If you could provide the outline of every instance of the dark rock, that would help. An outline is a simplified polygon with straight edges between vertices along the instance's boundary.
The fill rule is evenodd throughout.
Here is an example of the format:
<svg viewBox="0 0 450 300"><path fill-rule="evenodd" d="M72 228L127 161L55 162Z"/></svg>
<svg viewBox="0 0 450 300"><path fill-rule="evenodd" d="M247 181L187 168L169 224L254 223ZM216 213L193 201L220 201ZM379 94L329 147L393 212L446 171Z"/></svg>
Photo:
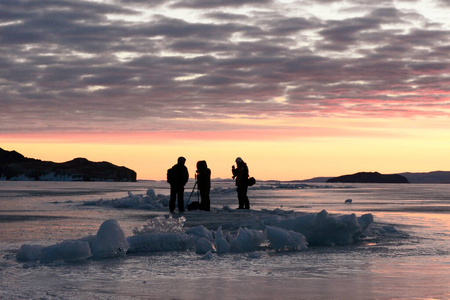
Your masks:
<svg viewBox="0 0 450 300"><path fill-rule="evenodd" d="M361 172L355 174L349 175L345 175L328 179L327 182L332 183L332 182L353 183L409 183L406 177L396 174L381 174L377 172Z"/></svg>
<svg viewBox="0 0 450 300"><path fill-rule="evenodd" d="M8 180L16 180L19 178L26 180L61 180L84 181L136 181L137 176L136 172L125 167L120 167L108 162L92 162L84 158L76 158L70 161L62 163L58 163L47 161L43 161L25 157L15 151L6 151L0 148L0 178Z"/></svg>
<svg viewBox="0 0 450 300"><path fill-rule="evenodd" d="M0 148L0 164L11 163L15 163L25 161L26 159L23 155L15 151L6 151Z"/></svg>

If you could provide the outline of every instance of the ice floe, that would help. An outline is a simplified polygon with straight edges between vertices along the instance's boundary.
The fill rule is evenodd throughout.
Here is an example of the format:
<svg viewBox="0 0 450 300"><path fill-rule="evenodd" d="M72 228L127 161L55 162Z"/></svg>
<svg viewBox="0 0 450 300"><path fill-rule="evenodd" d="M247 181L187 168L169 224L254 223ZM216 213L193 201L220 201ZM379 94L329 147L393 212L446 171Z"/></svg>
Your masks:
<svg viewBox="0 0 450 300"><path fill-rule="evenodd" d="M66 240L57 244L45 247L37 245L22 245L17 255L17 260L22 261L40 261L46 263L57 261L74 262L90 258L106 258L122 256L126 255L129 248L129 244L121 228L116 220L106 220L100 227L95 236L88 236L78 240Z"/></svg>
<svg viewBox="0 0 450 300"><path fill-rule="evenodd" d="M254 221L252 226L241 226L242 211L225 209L214 214L203 214L201 222L211 228L220 218L231 220L238 229L229 226L229 230L224 230L220 224L214 231L202 225L186 227L186 220L189 220L189 212L178 218L170 216L159 216L148 220L146 224L133 230L133 235L126 238L117 220L106 220L100 227L96 235L86 237L76 240L67 240L55 245L44 247L37 245L22 245L16 256L18 261L38 261L45 263L61 260L67 262L80 261L91 258L95 259L119 257L124 256L128 253L147 253L165 251L192 251L209 260L211 255L221 255L229 253L248 253L256 251L299 251L304 250L311 246L323 246L348 245L358 241L373 221L373 216L369 214L358 217L354 214L333 216L324 210L318 213L300 214L280 210L266 211L246 211L246 218ZM380 229L371 229L370 234L379 236L389 232L390 228L380 227Z"/></svg>

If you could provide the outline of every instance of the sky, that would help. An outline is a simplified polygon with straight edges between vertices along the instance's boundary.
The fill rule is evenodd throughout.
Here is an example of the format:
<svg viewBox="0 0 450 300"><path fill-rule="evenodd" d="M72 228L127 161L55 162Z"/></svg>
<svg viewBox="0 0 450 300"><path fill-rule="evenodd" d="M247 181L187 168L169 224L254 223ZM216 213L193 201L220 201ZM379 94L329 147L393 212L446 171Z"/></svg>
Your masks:
<svg viewBox="0 0 450 300"><path fill-rule="evenodd" d="M8 151L16 150L27 157L62 162L81 156L93 161L106 161L135 170L139 179L164 180L169 167L175 164L178 156L184 156L192 178L197 160L206 160L214 178L229 178L236 157L242 157L248 164L250 175L262 180L291 180L325 176L336 176L364 171L390 173L450 170L450 17L450 0L379 0L304 0L125 0L96 1L78 0L1 0L0 8L0 147Z"/></svg>

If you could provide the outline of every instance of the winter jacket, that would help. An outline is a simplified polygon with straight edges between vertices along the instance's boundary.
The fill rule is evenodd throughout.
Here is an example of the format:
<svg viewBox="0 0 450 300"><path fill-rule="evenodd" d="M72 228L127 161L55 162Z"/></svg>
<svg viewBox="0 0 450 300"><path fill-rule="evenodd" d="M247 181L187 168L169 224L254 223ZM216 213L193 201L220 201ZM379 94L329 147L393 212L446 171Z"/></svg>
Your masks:
<svg viewBox="0 0 450 300"><path fill-rule="evenodd" d="M247 166L246 163L242 163L238 164L237 168L233 170L233 174L236 178L236 186L248 186L248 183L249 171Z"/></svg>
<svg viewBox="0 0 450 300"><path fill-rule="evenodd" d="M206 161L199 161L197 164L197 177L198 189L201 191L209 191L211 187L211 172L209 168L207 168L207 166Z"/></svg>
<svg viewBox="0 0 450 300"><path fill-rule="evenodd" d="M184 187L188 181L189 177L189 174L187 169L185 165L183 164L177 164L172 167L172 168L168 170L167 175L167 181L174 187Z"/></svg>

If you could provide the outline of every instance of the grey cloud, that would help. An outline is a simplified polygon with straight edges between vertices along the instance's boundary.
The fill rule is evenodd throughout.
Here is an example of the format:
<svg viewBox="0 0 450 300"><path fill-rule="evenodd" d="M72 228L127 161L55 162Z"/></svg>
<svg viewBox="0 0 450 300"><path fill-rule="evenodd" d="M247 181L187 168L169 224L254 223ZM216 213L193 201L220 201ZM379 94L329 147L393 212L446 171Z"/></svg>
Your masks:
<svg viewBox="0 0 450 300"><path fill-rule="evenodd" d="M209 41L202 39L184 39L175 41L168 46L169 49L182 53L197 53L201 54L206 53L225 53L233 50L234 46L228 43L220 41Z"/></svg>
<svg viewBox="0 0 450 300"><path fill-rule="evenodd" d="M176 19L161 17L156 21L150 22L142 26L137 27L133 32L135 34L140 34L149 37L164 36L170 38L196 38L224 40L229 38L233 34L240 32L244 34L251 32L260 31L258 27L246 25L229 23L225 24L215 24L191 23L180 19Z"/></svg>
<svg viewBox="0 0 450 300"><path fill-rule="evenodd" d="M284 18L280 19L277 19L271 22L270 26L271 28L270 33L277 35L287 35L296 33L303 30L314 29L321 25L315 20L315 21L308 20L304 18Z"/></svg>
<svg viewBox="0 0 450 300"><path fill-rule="evenodd" d="M171 1L165 0L114 0L115 3L128 5L132 5L148 7L152 7L154 8Z"/></svg>
<svg viewBox="0 0 450 300"><path fill-rule="evenodd" d="M205 14L206 17L219 20L234 21L245 21L249 19L249 17L245 15L241 14L228 13L222 12L212 12L214 13L209 13Z"/></svg>
<svg viewBox="0 0 450 300"><path fill-rule="evenodd" d="M373 10L369 15L374 18L381 20L385 23L403 23L403 21L401 21L401 17L402 13L397 9L393 7L381 7L383 8L378 8Z"/></svg>
<svg viewBox="0 0 450 300"><path fill-rule="evenodd" d="M398 103L413 104L423 91L434 91L427 104L439 113L437 103L449 95L438 91L448 91L450 84L449 31L446 26L426 20L419 12L403 11L375 3L357 17L325 20L312 17L298 17L286 16L268 6L260 10L249 10L245 16L234 5L238 2L211 1L190 1L182 9L207 7L206 19L189 21L175 15L153 15L149 20L141 20L140 1L134 0L130 9L125 1L116 5L84 1L5 1L0 2L0 92L0 131L34 130L52 127L69 129L151 127L146 121L157 118L167 127L171 118L187 115L193 118L227 118L228 114L277 115L325 115L333 113L347 114L346 105L353 105L352 114L386 114L389 109L403 111L414 105L405 105L400 109ZM149 6L170 6L172 2L150 1ZM277 97L287 97L283 105L272 100ZM134 16L136 20L115 18L121 15ZM370 110L372 101L377 101L376 109ZM253 5L251 1L240 1L248 7ZM394 99L388 95L407 93ZM420 20L418 28L410 20Z"/></svg>
<svg viewBox="0 0 450 300"><path fill-rule="evenodd" d="M273 2L272 0L184 0L175 3L172 7L185 8L207 8L230 7L234 7L248 5L265 5L269 4Z"/></svg>
<svg viewBox="0 0 450 300"><path fill-rule="evenodd" d="M358 34L363 31L370 30L374 30L378 29L380 24L377 19L363 18L358 18L349 20L341 21L332 21L327 25L327 29L320 30L320 33L327 41L343 43L352 43L359 38Z"/></svg>

